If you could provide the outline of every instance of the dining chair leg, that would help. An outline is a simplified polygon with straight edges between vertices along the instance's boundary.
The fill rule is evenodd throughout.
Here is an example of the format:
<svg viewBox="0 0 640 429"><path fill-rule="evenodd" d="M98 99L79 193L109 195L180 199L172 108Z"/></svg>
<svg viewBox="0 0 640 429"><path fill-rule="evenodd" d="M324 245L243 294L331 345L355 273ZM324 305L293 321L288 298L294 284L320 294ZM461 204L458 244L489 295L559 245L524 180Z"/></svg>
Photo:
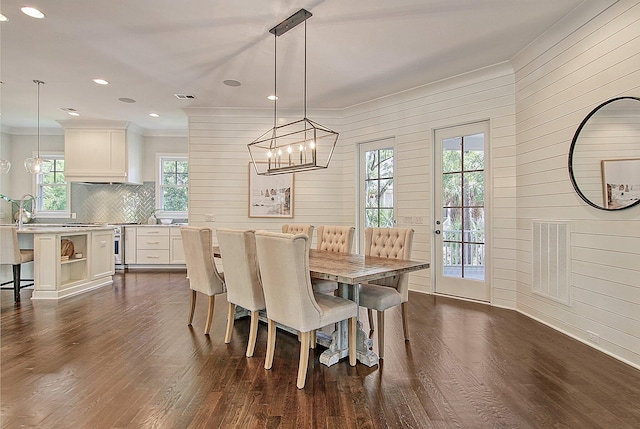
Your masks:
<svg viewBox="0 0 640 429"><path fill-rule="evenodd" d="M402 314L402 319L403 329L405 341L409 341L408 317L408 302L404 302L401 304Z"/></svg>
<svg viewBox="0 0 640 429"><path fill-rule="evenodd" d="M14 290L14 299L15 303L20 301L20 297L21 275L21 265L19 264L14 264L13 267Z"/></svg>
<svg viewBox="0 0 640 429"><path fill-rule="evenodd" d="M305 385L306 379L306 375L308 366L309 352L309 344L310 340L311 332L302 332L301 336L300 357L299 364L297 380L297 385L298 389L303 389Z"/></svg>
<svg viewBox="0 0 640 429"><path fill-rule="evenodd" d="M250 327L248 344L246 354L247 357L252 357L254 352L256 341L258 328L259 316L259 311L252 311L251 314Z"/></svg>
<svg viewBox="0 0 640 429"><path fill-rule="evenodd" d="M213 296L209 296L208 311L207 320L204 333L208 336L211 326L214 307L215 301L215 295L211 295Z"/></svg>
<svg viewBox="0 0 640 429"><path fill-rule="evenodd" d="M268 330L267 347L265 361L265 369L269 370L272 366L274 354L276 335L276 325L274 321L268 319Z"/></svg>
<svg viewBox="0 0 640 429"><path fill-rule="evenodd" d="M197 293L195 290L191 290L190 303L190 310L188 322L188 325L191 326L192 324L193 319L196 305L196 301Z"/></svg>
<svg viewBox="0 0 640 429"><path fill-rule="evenodd" d="M234 323L235 309L235 304L229 303L228 304L228 310L227 323L224 342L226 344L230 343L232 335Z"/></svg>
<svg viewBox="0 0 640 429"><path fill-rule="evenodd" d="M370 329L370 331L374 331L375 327L374 329L373 313L372 309L367 309L368 318Z"/></svg>
<svg viewBox="0 0 640 429"><path fill-rule="evenodd" d="M377 311L378 327L378 335L379 357L381 360L384 356L384 311Z"/></svg>
<svg viewBox="0 0 640 429"><path fill-rule="evenodd" d="M317 332L316 330L312 330L310 334L310 347L311 349L315 349L316 348Z"/></svg>
<svg viewBox="0 0 640 429"><path fill-rule="evenodd" d="M349 362L350 366L356 366L356 350L357 322L357 318L353 317L349 318L348 325L349 332L348 335L348 344Z"/></svg>

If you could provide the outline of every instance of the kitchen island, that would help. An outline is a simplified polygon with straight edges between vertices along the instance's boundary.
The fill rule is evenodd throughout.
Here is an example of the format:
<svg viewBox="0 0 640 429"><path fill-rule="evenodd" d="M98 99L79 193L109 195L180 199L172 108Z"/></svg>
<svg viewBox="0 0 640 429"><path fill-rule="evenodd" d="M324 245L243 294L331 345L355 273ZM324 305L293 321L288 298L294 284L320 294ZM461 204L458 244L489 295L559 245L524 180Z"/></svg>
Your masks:
<svg viewBox="0 0 640 429"><path fill-rule="evenodd" d="M114 227L94 225L88 226L23 226L17 230L22 248L28 248L31 243L34 251L34 290L31 299L36 300L54 300L82 293L94 289L112 284L114 271Z"/></svg>

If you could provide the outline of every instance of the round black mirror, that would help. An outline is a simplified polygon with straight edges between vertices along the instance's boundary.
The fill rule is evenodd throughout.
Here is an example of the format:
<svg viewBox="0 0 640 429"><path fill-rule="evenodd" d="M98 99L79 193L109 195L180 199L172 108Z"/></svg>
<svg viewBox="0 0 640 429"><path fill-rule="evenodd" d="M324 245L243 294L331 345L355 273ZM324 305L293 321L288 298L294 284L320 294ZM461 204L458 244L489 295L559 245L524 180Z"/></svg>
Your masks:
<svg viewBox="0 0 640 429"><path fill-rule="evenodd" d="M629 208L640 204L640 97L616 97L599 105L585 117L574 135L569 152L568 165L572 185L580 197L591 206L603 210L613 211Z"/></svg>

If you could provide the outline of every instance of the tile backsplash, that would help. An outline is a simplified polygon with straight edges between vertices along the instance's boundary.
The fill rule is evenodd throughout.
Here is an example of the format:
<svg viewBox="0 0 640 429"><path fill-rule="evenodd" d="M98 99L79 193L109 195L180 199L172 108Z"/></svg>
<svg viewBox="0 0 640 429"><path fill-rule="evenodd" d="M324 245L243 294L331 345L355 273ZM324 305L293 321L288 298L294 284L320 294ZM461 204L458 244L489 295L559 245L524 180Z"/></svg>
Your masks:
<svg viewBox="0 0 640 429"><path fill-rule="evenodd" d="M76 214L76 218L69 221L83 223L145 223L155 207L155 182L145 182L141 185L111 184L95 184L71 183L71 212ZM58 223L61 219L46 219L38 218L37 223Z"/></svg>

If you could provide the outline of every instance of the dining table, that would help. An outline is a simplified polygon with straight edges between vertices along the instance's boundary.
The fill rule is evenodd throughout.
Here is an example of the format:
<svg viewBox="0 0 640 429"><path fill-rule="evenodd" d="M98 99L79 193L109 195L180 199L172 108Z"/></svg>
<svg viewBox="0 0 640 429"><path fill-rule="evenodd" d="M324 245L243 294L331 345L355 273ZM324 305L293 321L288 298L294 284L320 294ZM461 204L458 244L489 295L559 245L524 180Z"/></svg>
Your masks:
<svg viewBox="0 0 640 429"><path fill-rule="evenodd" d="M309 254L309 269L311 278L334 281L338 284L338 292L339 296L353 301L359 305L359 284L370 282L380 279L429 268L431 264L427 262L350 254L310 249ZM330 336L321 332L317 332L317 342L328 348L320 355L320 362L328 366L335 364L342 358L348 356L348 321L337 322L336 328ZM372 341L365 333L362 327L362 323L358 319L356 344L357 360L361 363L370 367L378 364L379 357L372 349ZM221 252L218 247L214 245L214 256L219 257Z"/></svg>

